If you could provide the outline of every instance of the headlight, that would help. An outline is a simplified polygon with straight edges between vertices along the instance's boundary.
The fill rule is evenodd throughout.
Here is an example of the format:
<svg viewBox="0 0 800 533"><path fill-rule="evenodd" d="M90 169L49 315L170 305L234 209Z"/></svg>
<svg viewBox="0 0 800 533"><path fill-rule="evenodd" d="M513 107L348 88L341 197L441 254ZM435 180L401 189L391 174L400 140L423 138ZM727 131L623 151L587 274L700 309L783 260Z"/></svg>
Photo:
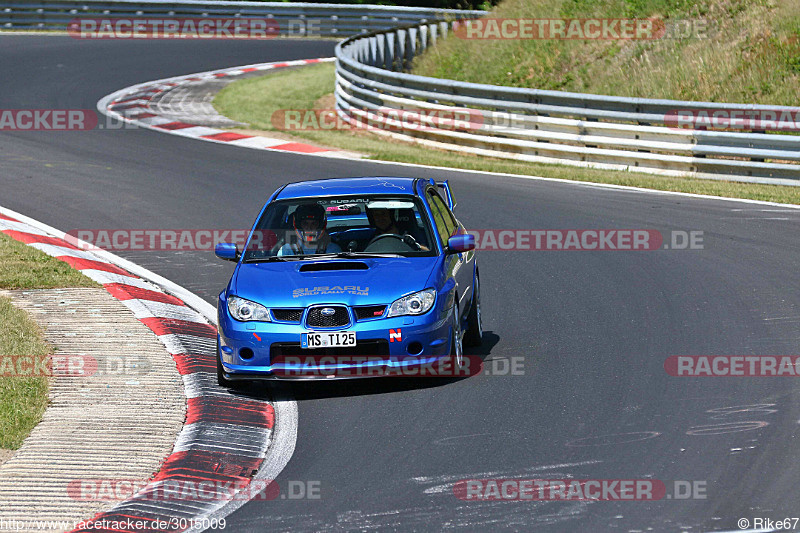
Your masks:
<svg viewBox="0 0 800 533"><path fill-rule="evenodd" d="M233 318L240 321L271 321L267 308L257 303L241 298L234 296L230 296L227 302L228 310Z"/></svg>
<svg viewBox="0 0 800 533"><path fill-rule="evenodd" d="M391 304L387 317L407 315L420 315L430 310L434 303L436 293L434 289L425 289L425 290L406 296L397 300Z"/></svg>

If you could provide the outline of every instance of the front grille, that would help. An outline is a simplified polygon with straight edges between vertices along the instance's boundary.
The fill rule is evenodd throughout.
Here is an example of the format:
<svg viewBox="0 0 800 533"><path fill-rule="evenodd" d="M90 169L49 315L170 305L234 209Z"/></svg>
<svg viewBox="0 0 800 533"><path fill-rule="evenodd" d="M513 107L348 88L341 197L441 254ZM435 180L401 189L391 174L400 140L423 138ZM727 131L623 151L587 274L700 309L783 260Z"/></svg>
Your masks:
<svg viewBox="0 0 800 533"><path fill-rule="evenodd" d="M376 306L371 306L355 307L354 309L357 320L362 320L379 317L383 315L385 311L386 307L385 305L378 305Z"/></svg>
<svg viewBox="0 0 800 533"><path fill-rule="evenodd" d="M387 340L383 339L373 340L358 341L356 347L308 349L302 349L300 343L273 343L270 347L270 357L272 362L276 362L276 359L289 356L301 357L314 356L336 356L340 357L357 356L389 356L389 344Z"/></svg>
<svg viewBox="0 0 800 533"><path fill-rule="evenodd" d="M288 322L299 323L301 319L303 313L303 309L272 309L272 313L275 320L284 322Z"/></svg>
<svg viewBox="0 0 800 533"><path fill-rule="evenodd" d="M346 308L342 306L321 306L311 308L308 313L306 320L307 327L319 327L323 328L334 327L339 327L348 325L350 321L350 317ZM323 314L323 309L333 309L334 313L327 316Z"/></svg>

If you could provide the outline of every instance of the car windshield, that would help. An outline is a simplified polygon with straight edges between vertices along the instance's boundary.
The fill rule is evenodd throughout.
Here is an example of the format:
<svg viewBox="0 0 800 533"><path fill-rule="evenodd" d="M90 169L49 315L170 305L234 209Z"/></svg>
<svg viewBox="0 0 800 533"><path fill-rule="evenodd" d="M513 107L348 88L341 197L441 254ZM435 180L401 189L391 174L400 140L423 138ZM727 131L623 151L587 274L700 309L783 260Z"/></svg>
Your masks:
<svg viewBox="0 0 800 533"><path fill-rule="evenodd" d="M435 255L436 247L428 218L418 198L411 196L372 195L305 198L277 201L270 204L260 219L245 252L244 262L288 260L331 254L338 254L342 256L365 256L369 255L410 257Z"/></svg>

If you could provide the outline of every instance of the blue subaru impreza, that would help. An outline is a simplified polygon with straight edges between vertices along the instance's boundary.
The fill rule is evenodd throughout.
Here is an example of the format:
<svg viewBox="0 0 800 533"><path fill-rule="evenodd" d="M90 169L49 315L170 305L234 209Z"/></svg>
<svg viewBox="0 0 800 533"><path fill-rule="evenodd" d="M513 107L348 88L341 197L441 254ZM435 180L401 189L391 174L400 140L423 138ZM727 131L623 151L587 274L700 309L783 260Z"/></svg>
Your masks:
<svg viewBox="0 0 800 533"><path fill-rule="evenodd" d="M365 177L318 180L287 184L274 192L260 213L242 250L232 243L218 243L215 252L219 258L238 262L228 286L218 297L218 384L232 388L241 380L369 377L375 368L409 370L447 360L457 368L464 364L462 342L479 345L482 337L479 282L474 240L452 213L455 204L448 182L398 177Z"/></svg>

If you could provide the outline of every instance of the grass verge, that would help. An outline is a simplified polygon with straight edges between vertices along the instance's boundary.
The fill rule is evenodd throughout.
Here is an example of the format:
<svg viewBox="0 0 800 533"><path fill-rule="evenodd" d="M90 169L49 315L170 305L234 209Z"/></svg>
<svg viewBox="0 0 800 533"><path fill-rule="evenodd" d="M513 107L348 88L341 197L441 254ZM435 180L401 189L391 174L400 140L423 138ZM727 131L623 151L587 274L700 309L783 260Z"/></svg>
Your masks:
<svg viewBox="0 0 800 533"><path fill-rule="evenodd" d="M0 376L0 449L16 449L20 447L24 439L41 419L47 405L48 382L45 376L26 377L16 376ZM8 358L3 368L15 361L10 356L43 356L52 353L50 347L43 341L40 330L24 311L15 308L7 298L0 298L0 358Z"/></svg>
<svg viewBox="0 0 800 533"><path fill-rule="evenodd" d="M518 19L646 18L656 17L664 20L670 32L661 38L641 40L609 39L465 39L457 36L444 40L415 60L414 74L498 85L634 97L723 102L739 102L796 106L800 100L800 4L795 0L583 0L504 0L486 17Z"/></svg>
<svg viewBox="0 0 800 533"><path fill-rule="evenodd" d="M553 165L510 161L419 147L415 144L393 141L365 131L306 131L292 131L293 136L322 145L366 154L371 159L515 174L642 187L653 189L796 204L800 204L800 187L765 185L671 177L659 177L641 173L590 169L560 165ZM283 110L332 109L333 101L330 90L334 85L334 64L320 64L296 69L276 71L267 75L233 82L218 93L213 102L216 109L225 116L250 125L250 129L266 132L280 132L272 122L273 113Z"/></svg>
<svg viewBox="0 0 800 533"><path fill-rule="evenodd" d="M98 284L74 269L69 265L25 244L15 240L0 232L0 288L9 289L37 289L67 287L97 287Z"/></svg>
<svg viewBox="0 0 800 533"><path fill-rule="evenodd" d="M46 376L27 377L2 375L10 369L6 366L14 361L11 357L3 361L6 356L41 356L52 354L52 349L43 339L41 331L25 312L14 307L9 299L0 297L0 359L4 363L0 368L0 451L17 449L36 424L40 421L47 405L48 383ZM98 285L68 265L37 250L0 233L0 289L40 289L64 287L89 287Z"/></svg>

